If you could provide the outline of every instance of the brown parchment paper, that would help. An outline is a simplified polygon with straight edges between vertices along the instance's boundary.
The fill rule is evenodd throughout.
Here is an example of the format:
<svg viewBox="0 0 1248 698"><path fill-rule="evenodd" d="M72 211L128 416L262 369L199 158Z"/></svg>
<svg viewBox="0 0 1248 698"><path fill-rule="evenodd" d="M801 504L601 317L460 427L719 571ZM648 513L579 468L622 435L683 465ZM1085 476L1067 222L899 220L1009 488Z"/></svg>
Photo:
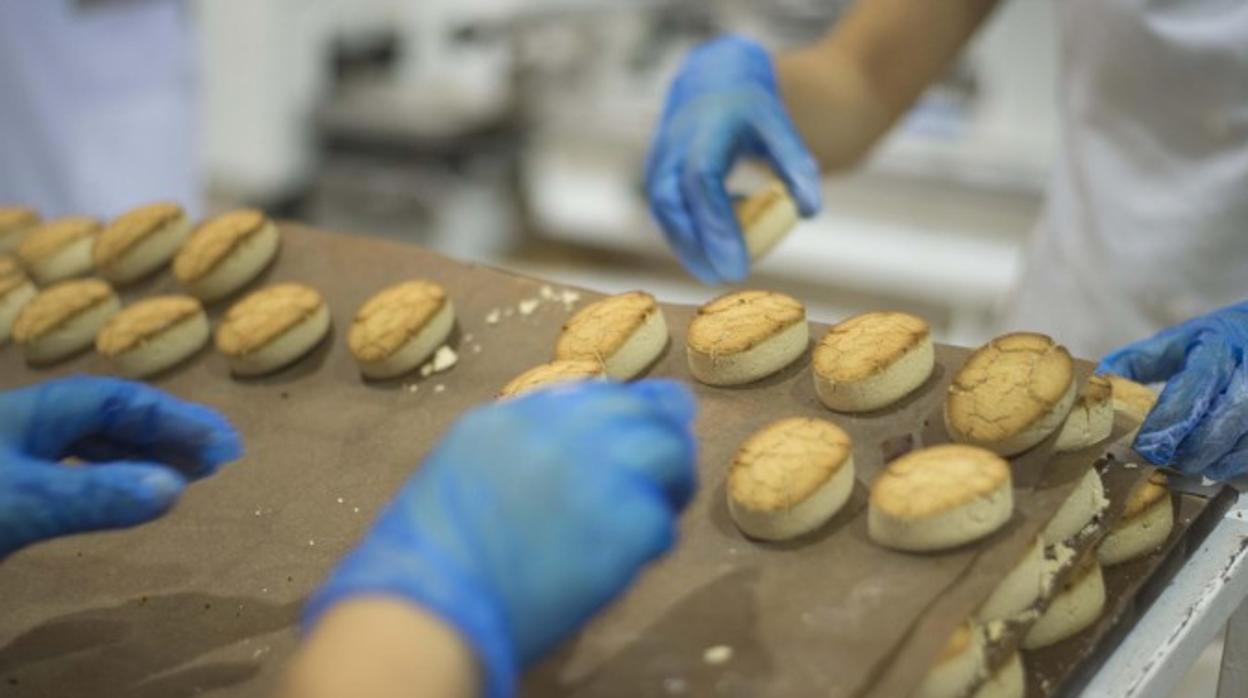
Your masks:
<svg viewBox="0 0 1248 698"><path fill-rule="evenodd" d="M222 358L210 350L152 382L181 396L221 408L241 430L248 448L245 459L192 486L169 517L137 529L72 537L29 548L0 563L0 696L90 696L270 695L296 643L295 625L301 603L336 561L355 541L451 421L465 410L489 400L506 380L550 356L554 338L570 311L563 303L543 299L540 282L449 260L416 247L286 225L281 255L264 280L309 282L326 294L334 319L334 336L296 365L268 378L232 380ZM922 391L888 413L851 418L830 413L817 402L808 371L808 356L778 375L743 389L711 389L689 381L682 344L691 308L665 305L674 343L650 374L688 380L698 393L701 491L681 521L681 541L675 553L642 575L636 586L561 651L527 675L523 692L532 696L697 695L748 696L860 696L884 678L909 692L958 622L993 588L1061 500L1033 498L1029 487L1020 487L1014 521L982 544L931 556L895 553L873 546L865 537L865 488L884 461L882 444L895 453L920 442L966 349L939 348L937 372ZM830 525L798 542L756 544L739 535L727 514L722 481L731 455L749 432L791 414L829 417L854 435L859 484L848 506ZM379 383L361 381L342 338L356 307L380 287L412 277L426 277L445 285L457 304L459 364L444 374ZM45 371L27 370L12 346L0 347L0 386L5 389L72 372L104 372L103 363L89 354ZM125 292L126 299L175 289L172 279L160 277ZM706 648L731 646L733 657L720 665L703 661ZM522 298L542 301L527 315L516 308ZM494 310L503 311L497 325L484 320ZM578 306L597 296L583 291ZM812 323L813 339L826 328Z"/></svg>

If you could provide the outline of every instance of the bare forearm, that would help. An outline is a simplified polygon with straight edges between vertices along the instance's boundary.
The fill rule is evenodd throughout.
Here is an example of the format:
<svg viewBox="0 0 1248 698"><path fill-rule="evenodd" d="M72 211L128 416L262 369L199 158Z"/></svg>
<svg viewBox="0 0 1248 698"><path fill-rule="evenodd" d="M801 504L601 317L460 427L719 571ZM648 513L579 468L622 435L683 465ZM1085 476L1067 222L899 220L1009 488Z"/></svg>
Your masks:
<svg viewBox="0 0 1248 698"><path fill-rule="evenodd" d="M434 698L475 698L479 693L478 669L471 653L456 633L437 618L414 606L395 600L376 598L345 602L328 612L310 635L290 668L281 698L341 698L345 696L360 696L366 698L411 698L416 695Z"/></svg>
<svg viewBox="0 0 1248 698"><path fill-rule="evenodd" d="M777 56L776 67L783 97L800 133L826 170L840 170L856 164L932 82L943 73L996 4L998 0L859 0L826 38L813 46Z"/></svg>

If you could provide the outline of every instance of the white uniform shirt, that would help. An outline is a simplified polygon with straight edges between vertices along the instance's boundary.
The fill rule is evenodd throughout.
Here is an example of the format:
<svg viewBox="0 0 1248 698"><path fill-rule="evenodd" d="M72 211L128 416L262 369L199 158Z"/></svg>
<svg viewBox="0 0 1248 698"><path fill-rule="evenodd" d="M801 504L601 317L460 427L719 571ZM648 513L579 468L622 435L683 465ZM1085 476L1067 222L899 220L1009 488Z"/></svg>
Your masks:
<svg viewBox="0 0 1248 698"><path fill-rule="evenodd" d="M1020 288L1011 301L1007 321L1011 328L1047 331L1083 357L1098 358L1115 347L1229 303L1248 299L1248 3L1241 0L1058 0L1062 59L1060 84L1061 144L1045 213L1033 239Z"/></svg>
<svg viewBox="0 0 1248 698"><path fill-rule="evenodd" d="M33 205L46 217L77 213L109 217L135 205L163 199L178 201L196 211L199 201L193 71L193 43L187 8L180 2L165 0L0 0L0 202Z"/></svg>

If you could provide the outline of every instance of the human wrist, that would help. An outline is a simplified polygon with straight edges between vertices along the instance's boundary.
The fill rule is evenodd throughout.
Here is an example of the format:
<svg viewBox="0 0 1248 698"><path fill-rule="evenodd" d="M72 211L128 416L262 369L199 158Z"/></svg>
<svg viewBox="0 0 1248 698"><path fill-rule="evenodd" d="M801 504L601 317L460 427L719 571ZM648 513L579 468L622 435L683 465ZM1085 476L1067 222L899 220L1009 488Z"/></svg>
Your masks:
<svg viewBox="0 0 1248 698"><path fill-rule="evenodd" d="M458 562L434 545L397 527L387 525L384 517L360 546L341 562L325 583L311 598L305 610L304 628L311 634L337 606L371 598L386 598L414 607L439 618L446 625L453 628L472 651L482 671L482 695L488 698L504 698L513 695L518 671L516 656L505 611L491 589L482 587Z"/></svg>
<svg viewBox="0 0 1248 698"><path fill-rule="evenodd" d="M895 112L878 98L863 67L835 39L826 39L814 45L777 54L774 62L780 93L786 108L799 133L825 171L840 171L856 166L893 122Z"/></svg>
<svg viewBox="0 0 1248 698"><path fill-rule="evenodd" d="M282 694L284 698L325 698L347 695L367 695L373 698L406 698L413 695L433 695L460 698L475 698L484 695L480 667L471 648L459 630L428 610L397 597L364 596L345 600L326 611L313 628L287 674Z"/></svg>

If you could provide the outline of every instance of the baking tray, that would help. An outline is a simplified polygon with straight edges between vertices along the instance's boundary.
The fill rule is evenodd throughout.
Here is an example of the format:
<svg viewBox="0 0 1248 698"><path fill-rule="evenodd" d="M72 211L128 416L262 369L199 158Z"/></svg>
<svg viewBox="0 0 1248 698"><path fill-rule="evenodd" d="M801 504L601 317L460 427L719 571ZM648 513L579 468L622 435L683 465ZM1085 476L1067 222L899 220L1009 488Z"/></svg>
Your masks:
<svg viewBox="0 0 1248 698"><path fill-rule="evenodd" d="M298 280L320 288L329 300L335 325L333 337L289 369L263 379L232 380L222 358L208 350L152 382L164 389L221 409L240 427L247 445L247 458L191 488L172 514L141 529L68 537L19 552L0 566L0 695L166 696L213 690L240 696L272 695L283 665L296 646L298 611L304 600L458 414L492 399L499 387L522 370L549 359L555 335L572 310L599 296L477 266L458 263L417 247L284 225L284 248L264 281ZM865 487L889 452L912 445L937 415L944 388L968 350L939 347L940 368L921 392L885 414L846 418L823 410L814 393L806 357L784 372L744 389L694 387L699 399L700 492L682 519L680 544L674 554L645 572L633 589L524 680L528 696L597 695L859 696L884 686L914 686L961 618L990 592L1064 496L1035 497L1029 484L1019 486L1017 516L986 543L936 555L893 554L870 544L865 535ZM723 479L732 453L748 434L774 419L794 415L822 416L843 425L854 436L859 485L845 511L821 531L789 544L748 542L732 525L724 502ZM381 382L362 382L342 339L357 305L389 282L426 277L447 286L460 317L452 341L461 361L447 373ZM0 348L0 387L13 387L72 372L103 372L101 360L88 354L49 370L27 370L11 346ZM650 374L689 381L681 344L693 308L665 305L674 342ZM158 277L125 294L128 300L175 288L170 278ZM1047 457L1044 446L1015 464L1016 475L1040 472ZM731 646L731 659L719 664L704 661L705 649ZM812 322L812 337L820 337L826 326Z"/></svg>

